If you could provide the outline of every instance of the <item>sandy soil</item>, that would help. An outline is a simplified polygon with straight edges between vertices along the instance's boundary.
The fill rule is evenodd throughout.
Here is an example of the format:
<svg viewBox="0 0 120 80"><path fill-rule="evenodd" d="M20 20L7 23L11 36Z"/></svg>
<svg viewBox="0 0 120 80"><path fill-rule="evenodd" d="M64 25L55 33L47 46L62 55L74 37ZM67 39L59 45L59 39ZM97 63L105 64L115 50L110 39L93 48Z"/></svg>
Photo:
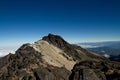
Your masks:
<svg viewBox="0 0 120 80"><path fill-rule="evenodd" d="M59 67L63 67L63 66L67 68L65 69L71 70L76 62L75 63L72 59L71 61L69 60L61 54L59 53L64 53L62 50L56 47L51 44L50 44L47 42L43 40L41 40L37 42L31 45L31 46L35 47L33 48L35 49L40 52L42 52L40 53L44 56L42 57L45 62L51 65Z"/></svg>

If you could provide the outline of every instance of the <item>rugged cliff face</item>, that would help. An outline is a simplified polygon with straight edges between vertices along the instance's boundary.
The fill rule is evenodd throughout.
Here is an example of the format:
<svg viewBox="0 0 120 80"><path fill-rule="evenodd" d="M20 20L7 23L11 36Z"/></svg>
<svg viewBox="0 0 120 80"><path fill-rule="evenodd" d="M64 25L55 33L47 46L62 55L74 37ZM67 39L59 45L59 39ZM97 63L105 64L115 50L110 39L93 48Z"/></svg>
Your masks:
<svg viewBox="0 0 120 80"><path fill-rule="evenodd" d="M43 39L36 42L32 44L25 44L20 47L15 53L16 54L10 54L2 58L0 58L0 80L110 80L115 79L119 80L119 76L120 70L119 72L120 66L119 68L119 63L115 63L111 62L107 59L95 53L91 52L88 51L78 46L69 44L69 43L64 40L64 39L57 35L50 34L47 36L43 37ZM114 63L114 67L113 65ZM111 77L112 75L112 79Z"/></svg>

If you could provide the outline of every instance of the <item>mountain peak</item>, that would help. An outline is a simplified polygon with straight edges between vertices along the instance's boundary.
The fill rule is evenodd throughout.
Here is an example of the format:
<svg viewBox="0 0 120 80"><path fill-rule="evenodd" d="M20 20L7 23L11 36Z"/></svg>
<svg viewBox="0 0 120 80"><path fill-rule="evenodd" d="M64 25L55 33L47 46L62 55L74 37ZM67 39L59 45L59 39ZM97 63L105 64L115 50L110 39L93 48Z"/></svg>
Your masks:
<svg viewBox="0 0 120 80"><path fill-rule="evenodd" d="M52 44L60 48L61 47L66 46L64 45L68 44L61 36L52 34L51 33L47 35L49 36L47 36L43 37L42 40L44 40L50 43L51 44Z"/></svg>
<svg viewBox="0 0 120 80"><path fill-rule="evenodd" d="M57 35L50 33L49 32L48 36L57 36Z"/></svg>
<svg viewBox="0 0 120 80"><path fill-rule="evenodd" d="M63 38L61 36L49 33L48 35L43 37L42 40L49 40L47 39L51 40L51 38L56 39L62 39L63 41Z"/></svg>

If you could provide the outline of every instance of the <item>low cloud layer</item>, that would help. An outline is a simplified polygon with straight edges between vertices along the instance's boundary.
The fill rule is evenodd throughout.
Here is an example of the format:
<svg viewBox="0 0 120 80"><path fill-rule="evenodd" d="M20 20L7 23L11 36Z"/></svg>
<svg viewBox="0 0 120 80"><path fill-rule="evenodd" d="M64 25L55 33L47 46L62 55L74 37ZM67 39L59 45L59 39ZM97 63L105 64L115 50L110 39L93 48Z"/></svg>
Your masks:
<svg viewBox="0 0 120 80"><path fill-rule="evenodd" d="M0 57L2 57L10 53L13 53L13 55L18 48L18 46L5 47L2 47L1 45L0 50Z"/></svg>

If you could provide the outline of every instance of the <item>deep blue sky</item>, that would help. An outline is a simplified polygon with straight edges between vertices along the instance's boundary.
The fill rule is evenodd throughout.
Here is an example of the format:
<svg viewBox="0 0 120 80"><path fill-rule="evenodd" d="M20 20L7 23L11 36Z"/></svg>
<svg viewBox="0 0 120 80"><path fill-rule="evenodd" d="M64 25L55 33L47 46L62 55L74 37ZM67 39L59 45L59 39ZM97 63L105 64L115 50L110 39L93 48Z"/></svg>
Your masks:
<svg viewBox="0 0 120 80"><path fill-rule="evenodd" d="M120 0L0 0L0 45L16 45L21 44L27 42L33 42L50 33L61 35L63 37L68 41L73 43L76 42L98 41L102 41L107 40L111 41L112 40L120 40Z"/></svg>

